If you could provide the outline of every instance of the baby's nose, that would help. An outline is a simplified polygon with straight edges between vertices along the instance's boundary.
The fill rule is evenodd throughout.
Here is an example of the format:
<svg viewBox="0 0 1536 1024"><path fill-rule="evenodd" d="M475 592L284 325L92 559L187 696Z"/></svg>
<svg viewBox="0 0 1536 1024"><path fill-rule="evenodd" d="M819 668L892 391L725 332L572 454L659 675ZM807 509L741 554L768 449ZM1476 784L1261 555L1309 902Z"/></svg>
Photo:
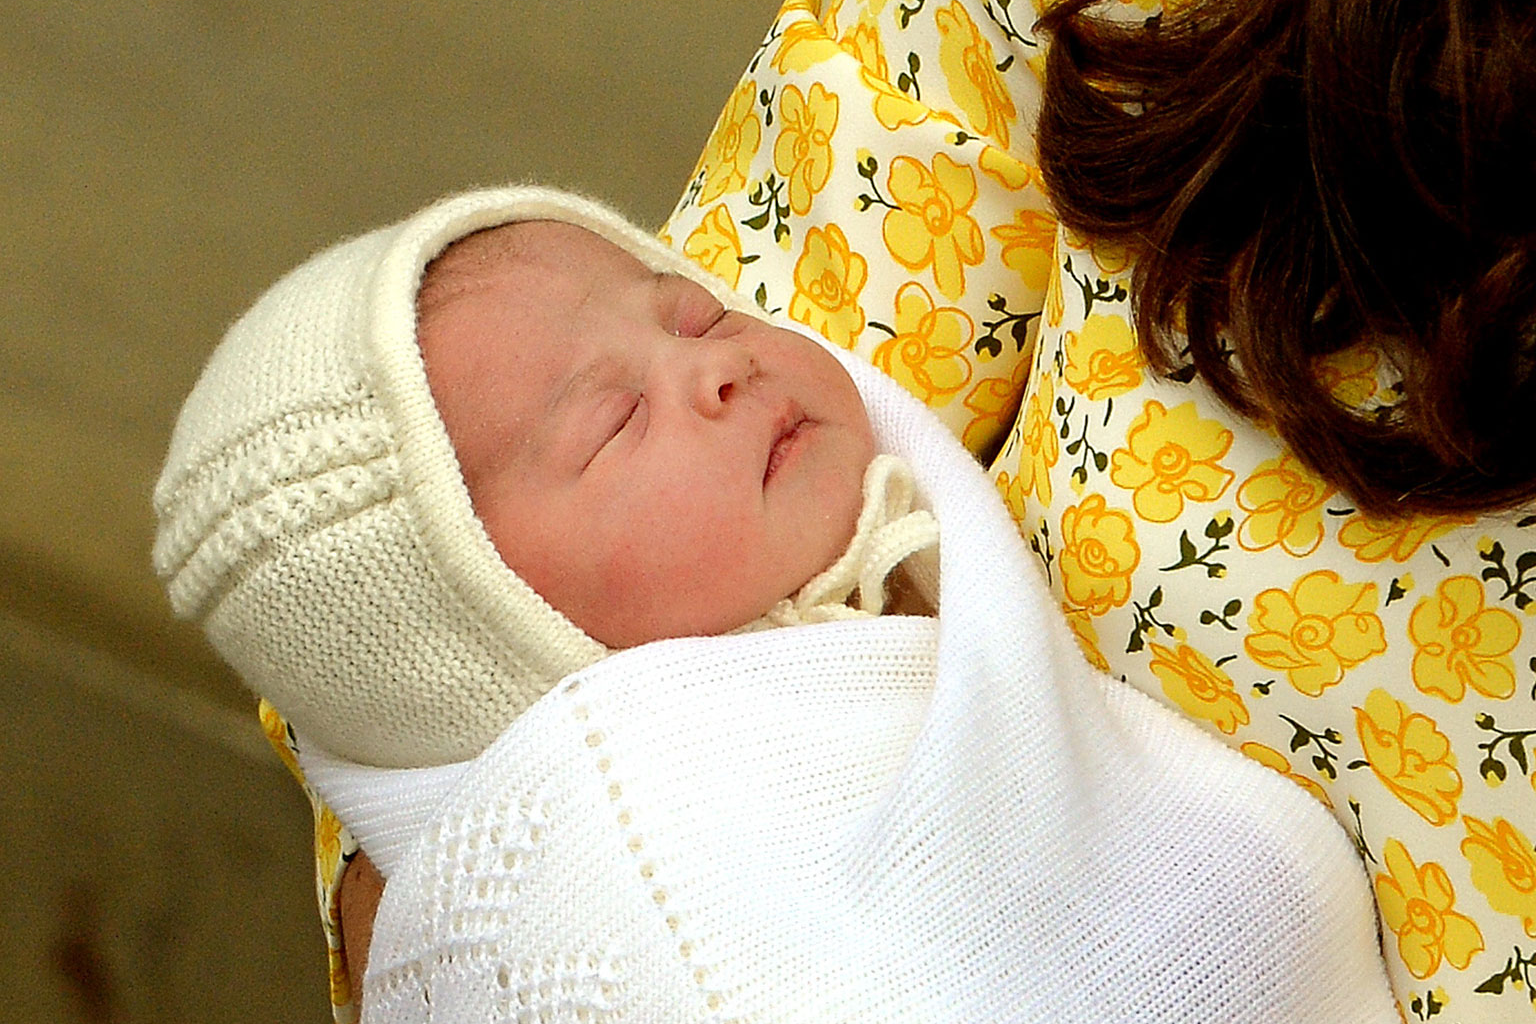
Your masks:
<svg viewBox="0 0 1536 1024"><path fill-rule="evenodd" d="M757 366L751 352L739 343L729 340L704 340L696 343L692 405L701 415L712 416L720 414L757 372Z"/></svg>

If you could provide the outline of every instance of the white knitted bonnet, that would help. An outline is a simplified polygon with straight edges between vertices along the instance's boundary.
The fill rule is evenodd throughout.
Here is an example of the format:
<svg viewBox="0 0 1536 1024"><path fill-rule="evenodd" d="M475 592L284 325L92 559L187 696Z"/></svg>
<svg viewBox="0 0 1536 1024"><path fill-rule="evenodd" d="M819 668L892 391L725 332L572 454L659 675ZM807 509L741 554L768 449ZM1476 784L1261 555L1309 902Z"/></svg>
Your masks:
<svg viewBox="0 0 1536 1024"><path fill-rule="evenodd" d="M697 280L732 309L752 308L682 257L600 204L544 188L512 187L454 195L403 221L325 250L279 281L227 333L182 409L154 497L159 526L153 560L178 616L199 621L219 653L309 741L357 763L394 767L436 765L473 756L562 677L604 656L605 649L545 602L503 563L477 517L431 394L415 335L415 300L424 267L450 243L477 230L513 221L554 219L587 228L636 256L643 264Z"/></svg>

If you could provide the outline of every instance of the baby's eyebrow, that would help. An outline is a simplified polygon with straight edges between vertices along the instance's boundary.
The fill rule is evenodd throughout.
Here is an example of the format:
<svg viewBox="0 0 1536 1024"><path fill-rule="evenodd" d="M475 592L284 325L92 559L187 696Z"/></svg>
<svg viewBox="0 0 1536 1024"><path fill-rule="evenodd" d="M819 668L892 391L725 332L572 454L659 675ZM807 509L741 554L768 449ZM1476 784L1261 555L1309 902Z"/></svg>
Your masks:
<svg viewBox="0 0 1536 1024"><path fill-rule="evenodd" d="M679 299L675 292L677 281L688 281L679 274L662 270L656 270L651 273L650 288L655 315L664 315L669 305L676 305Z"/></svg>
<svg viewBox="0 0 1536 1024"><path fill-rule="evenodd" d="M552 390L546 413L553 415L573 397L577 397L595 390L603 373L604 366L600 360L594 359L588 361L568 375Z"/></svg>

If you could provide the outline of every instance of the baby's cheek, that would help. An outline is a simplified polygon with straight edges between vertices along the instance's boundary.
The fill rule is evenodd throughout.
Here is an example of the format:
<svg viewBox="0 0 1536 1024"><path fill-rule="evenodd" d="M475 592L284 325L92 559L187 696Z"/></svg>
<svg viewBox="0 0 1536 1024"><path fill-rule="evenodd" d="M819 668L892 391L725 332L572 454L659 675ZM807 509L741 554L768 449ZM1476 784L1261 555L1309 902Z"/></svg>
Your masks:
<svg viewBox="0 0 1536 1024"><path fill-rule="evenodd" d="M738 571L721 555L734 546L728 538L717 544L705 536L676 529L668 533L643 537L612 551L602 564L600 573L592 588L598 599L589 603L579 627L609 647L630 647L657 639L726 632L756 617L742 612L742 593Z"/></svg>

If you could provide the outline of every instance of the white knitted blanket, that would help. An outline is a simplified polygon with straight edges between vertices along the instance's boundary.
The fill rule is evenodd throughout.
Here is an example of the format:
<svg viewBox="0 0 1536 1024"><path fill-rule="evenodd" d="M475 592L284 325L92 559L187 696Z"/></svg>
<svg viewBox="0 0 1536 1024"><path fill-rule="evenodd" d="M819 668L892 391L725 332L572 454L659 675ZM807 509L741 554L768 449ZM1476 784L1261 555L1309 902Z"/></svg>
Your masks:
<svg viewBox="0 0 1536 1024"><path fill-rule="evenodd" d="M1365 877L1350 840L1331 816L1293 783L1237 754L1171 711L1086 665L989 481L943 427L897 387L862 363L848 365L871 408L881 446L909 459L942 527L939 619L884 617L729 637L662 642L620 653L564 681L468 766L395 773L397 811L371 833L389 875L364 986L365 1022L608 1022L1378 1022L1396 1024ZM379 804L377 787L337 785L321 764L305 764L345 820Z"/></svg>

